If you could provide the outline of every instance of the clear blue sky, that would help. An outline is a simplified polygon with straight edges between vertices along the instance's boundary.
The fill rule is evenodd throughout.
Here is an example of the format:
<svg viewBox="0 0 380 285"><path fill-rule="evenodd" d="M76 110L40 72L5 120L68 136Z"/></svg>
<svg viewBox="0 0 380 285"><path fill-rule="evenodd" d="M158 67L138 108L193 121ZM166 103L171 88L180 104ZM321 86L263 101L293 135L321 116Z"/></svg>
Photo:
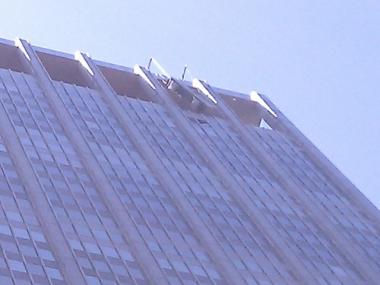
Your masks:
<svg viewBox="0 0 380 285"><path fill-rule="evenodd" d="M172 74L180 76L183 66L187 63L193 73L215 85L245 92L257 90L268 95L283 111L379 208L380 199L380 0L320 0L316 1L298 0L278 1L270 0L208 0L179 1L169 0L131 1L127 0L89 1L13 0L1 2L0 37L13 39L17 36L30 40L34 44L69 52L73 52L79 49L90 53L94 58L130 66L136 63L145 65L151 55L157 57Z"/></svg>

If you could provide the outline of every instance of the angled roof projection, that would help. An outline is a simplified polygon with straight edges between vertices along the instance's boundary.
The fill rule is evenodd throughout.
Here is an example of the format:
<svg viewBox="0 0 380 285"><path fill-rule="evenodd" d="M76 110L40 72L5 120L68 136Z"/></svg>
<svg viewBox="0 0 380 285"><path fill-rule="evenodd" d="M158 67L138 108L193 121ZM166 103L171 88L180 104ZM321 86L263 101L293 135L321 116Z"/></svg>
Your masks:
<svg viewBox="0 0 380 285"><path fill-rule="evenodd" d="M243 94L214 87L195 77L192 82L174 78L161 68L160 75L140 65L129 68L95 60L81 52L71 55L34 46L21 38L14 41L0 40L0 214L0 284L186 284L273 284L378 284L380 277L380 214L376 208L281 112L267 97L259 93Z"/></svg>

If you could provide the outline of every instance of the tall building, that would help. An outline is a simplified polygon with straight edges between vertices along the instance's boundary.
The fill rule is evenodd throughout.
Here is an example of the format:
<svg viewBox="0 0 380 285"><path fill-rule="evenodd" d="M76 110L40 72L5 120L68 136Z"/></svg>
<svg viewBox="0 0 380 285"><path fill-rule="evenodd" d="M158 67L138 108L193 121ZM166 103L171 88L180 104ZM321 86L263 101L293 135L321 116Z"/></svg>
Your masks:
<svg viewBox="0 0 380 285"><path fill-rule="evenodd" d="M71 55L34 46L19 38L15 42L0 40L0 284L92 284L159 284L226 284L292 285L297 284L380 284L380 213L277 108L266 96L257 93L243 94L214 87L197 78L191 82L153 73L147 68L136 66L132 69L95 60L82 53Z"/></svg>

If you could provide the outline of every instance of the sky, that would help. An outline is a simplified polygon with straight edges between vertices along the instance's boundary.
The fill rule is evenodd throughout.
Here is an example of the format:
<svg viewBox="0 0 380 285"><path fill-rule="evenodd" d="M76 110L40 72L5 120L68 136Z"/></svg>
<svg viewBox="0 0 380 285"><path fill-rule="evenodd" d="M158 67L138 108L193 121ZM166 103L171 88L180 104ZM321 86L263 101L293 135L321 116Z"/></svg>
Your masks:
<svg viewBox="0 0 380 285"><path fill-rule="evenodd" d="M380 0L319 0L315 1L295 0L280 1L268 0L201 0L185 1L163 0L138 1L122 0L75 0L56 1L46 0L13 0L1 2L0 37L10 39L20 37L29 40L32 44L72 53L78 50L88 52L93 58L127 66L137 64L146 65L151 56L156 57L171 75L180 77L184 65L188 65L193 75L206 80L213 85L247 93L253 90L266 94L306 136L310 138L351 181L376 205L380 207L380 91Z"/></svg>

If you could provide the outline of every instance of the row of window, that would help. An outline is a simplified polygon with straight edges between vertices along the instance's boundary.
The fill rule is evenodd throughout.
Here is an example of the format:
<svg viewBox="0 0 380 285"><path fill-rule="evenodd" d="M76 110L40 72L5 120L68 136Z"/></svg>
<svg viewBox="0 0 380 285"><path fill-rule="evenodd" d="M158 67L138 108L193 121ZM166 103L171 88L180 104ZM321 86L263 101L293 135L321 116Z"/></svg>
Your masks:
<svg viewBox="0 0 380 285"><path fill-rule="evenodd" d="M47 197L54 213L84 275L91 285L108 281L126 284L144 283L145 279L116 224L92 182L57 118L50 108L43 93L32 76L1 70L0 98ZM222 280L206 252L189 227L163 187L158 183L116 119L95 90L55 82L55 87L103 170L134 221L137 228L162 270L173 284L209 283L216 284ZM132 123L136 125L174 179L200 217L207 225L231 261L248 282L285 282L292 279L261 233L225 190L220 182L179 131L161 106L148 102L122 97L121 102ZM224 120L187 113L191 122L203 141L231 173L244 191L251 197L251 203L260 209L293 250L303 257L303 261L309 272L324 279L325 284L346 283L359 278L335 249L306 216L302 209L286 194L257 160L256 161ZM34 215L23 216L22 211L33 213L31 205L3 145L0 144L0 161L4 175L0 175L0 195L5 219L0 221L0 246L12 252L2 250L0 278L17 279L27 283L41 278L41 284L59 284L63 280L46 241L42 243L33 240L32 233L43 233ZM351 238L357 241L374 261L380 264L379 239L370 222L357 213L354 209L292 144L274 131L252 128L251 132L260 144L271 153L286 174L291 176L313 199L317 199L347 231ZM31 253L39 263L36 268L27 258Z"/></svg>
<svg viewBox="0 0 380 285"><path fill-rule="evenodd" d="M124 284L135 284L139 282L144 282L145 279L137 264L130 254L129 246L124 239L86 172L78 156L66 136L55 115L50 108L44 95L33 78L27 75L12 73L13 83L9 81L7 87L12 84L18 88L8 87L14 90L3 103L19 137L23 147L43 190L49 201L52 210L71 248L77 262L89 284L100 284L104 282L116 282Z"/></svg>
<svg viewBox="0 0 380 285"><path fill-rule="evenodd" d="M76 123L88 142L90 147L120 198L124 202L129 215L133 218L142 237L148 246L161 268L172 281L178 284L192 281L197 283L206 282L218 283L220 278L208 256L199 243L162 187L158 183L133 146L110 111L103 102L99 94L89 89L63 84L58 89L60 95L71 115L76 118Z"/></svg>
<svg viewBox="0 0 380 285"><path fill-rule="evenodd" d="M145 102L132 99L123 99L122 103L126 112L130 117L132 121L139 129L171 175L180 187L179 191L183 191L186 195L190 204L196 209L198 214L211 230L219 244L225 251L232 263L240 272L247 282L285 282L288 275L267 244L255 226L250 223L244 214L227 193L216 177L211 173L203 160L196 156L195 151L176 128L162 107Z"/></svg>
<svg viewBox="0 0 380 285"><path fill-rule="evenodd" d="M191 120L201 137L203 142L207 143L209 147L226 167L234 176L241 186L241 190L246 192L251 198L251 202L256 204L260 209L272 223L272 227L276 229L288 243L290 248L302 258L302 262L312 275L317 276L323 276L329 282L336 282L349 280L347 272L355 279L359 278L349 267L340 255L327 240L321 234L291 198L281 188L269 174L260 162L254 158L240 140L237 134L232 131L225 121L215 118L201 116L201 120L208 123L198 123L198 120ZM282 211L285 205L286 210Z"/></svg>
<svg viewBox="0 0 380 285"><path fill-rule="evenodd" d="M332 219L333 223L340 224L345 230L347 237L351 240L356 241L372 260L380 267L380 239L374 227L369 220L358 212L352 204L339 193L339 192L306 157L306 156L281 134L264 130L251 129L252 133L263 146L266 147L287 175L293 179L299 186L308 191L304 191L309 197L322 205ZM290 163L290 168L287 163Z"/></svg>

